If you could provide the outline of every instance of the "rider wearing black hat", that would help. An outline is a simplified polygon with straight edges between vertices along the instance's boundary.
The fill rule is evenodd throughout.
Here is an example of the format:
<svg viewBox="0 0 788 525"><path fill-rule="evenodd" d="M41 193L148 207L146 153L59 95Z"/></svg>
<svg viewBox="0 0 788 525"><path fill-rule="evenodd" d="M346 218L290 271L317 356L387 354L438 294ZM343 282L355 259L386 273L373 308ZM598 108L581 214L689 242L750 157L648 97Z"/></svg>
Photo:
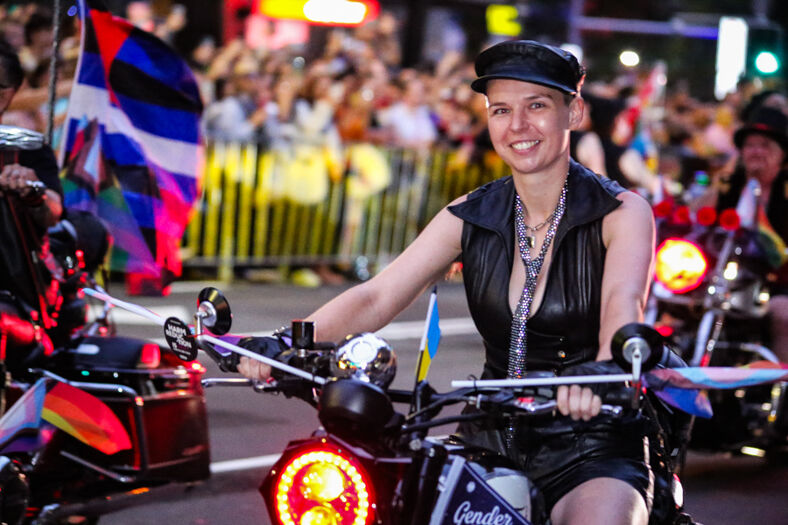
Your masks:
<svg viewBox="0 0 788 525"><path fill-rule="evenodd" d="M721 181L716 207L720 210L736 207L747 180L753 178L761 184L761 202L765 207L766 213L771 225L784 241L788 242L788 172L785 168L788 157L788 117L778 109L764 107L755 112L749 121L739 128L734 135L734 142L740 153L739 166L730 177Z"/></svg>
<svg viewBox="0 0 788 525"><path fill-rule="evenodd" d="M748 181L753 180L758 182L759 190L758 205L764 211L770 227L778 234L784 243L788 245L788 170L786 166L788 159L788 117L779 108L761 107L753 112L749 120L734 133L734 142L740 153L739 165L730 176L717 181L702 199L702 204L715 205L718 211L736 207ZM769 322L772 348L782 362L788 362L788 262L777 269L770 279L771 290Z"/></svg>
<svg viewBox="0 0 788 525"><path fill-rule="evenodd" d="M574 55L560 48L539 42L527 40L502 42L485 50L476 58L475 69L478 78L471 83L471 89L486 95L488 81L495 79L511 79L543 85L560 91L571 96L578 95L585 77L585 71Z"/></svg>
<svg viewBox="0 0 788 525"><path fill-rule="evenodd" d="M653 256L654 223L651 208L644 199L570 159L569 134L581 125L585 105L579 93L585 74L577 59L565 50L526 39L498 44L479 54L472 89L486 95L488 128L492 145L511 173L454 200L436 215L407 249L373 278L346 291L307 317L326 340L339 340L348 333L378 331L429 287L441 279L457 259L463 263L463 278L469 310L484 343L484 379L518 378L531 371L577 374L620 370L612 363L611 338L621 326L642 319ZM555 396L560 417L538 428L523 428L512 423L506 428L464 428L462 435L480 445L502 451L520 463L544 494L553 524L646 525L655 492L643 422L635 417L613 422L600 413L602 400L592 389L573 385L559 387ZM271 373L269 366L242 357L238 369L249 378L266 379ZM269 339L255 342L254 349L278 351L278 341Z"/></svg>

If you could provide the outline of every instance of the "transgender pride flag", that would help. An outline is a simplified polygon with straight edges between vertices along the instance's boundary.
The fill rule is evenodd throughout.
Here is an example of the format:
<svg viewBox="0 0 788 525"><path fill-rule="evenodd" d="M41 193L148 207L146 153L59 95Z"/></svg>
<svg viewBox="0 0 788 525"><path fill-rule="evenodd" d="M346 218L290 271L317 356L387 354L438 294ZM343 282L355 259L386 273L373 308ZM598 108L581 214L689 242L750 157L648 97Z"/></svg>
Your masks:
<svg viewBox="0 0 788 525"><path fill-rule="evenodd" d="M65 173L63 183L66 208L91 211L107 222L114 239L110 268L165 285L181 273L180 241L200 189L202 151L199 126L202 104L194 76L184 61L166 44L154 36L109 13L98 0L79 0L82 25L82 46L75 81L71 93L60 161Z"/></svg>

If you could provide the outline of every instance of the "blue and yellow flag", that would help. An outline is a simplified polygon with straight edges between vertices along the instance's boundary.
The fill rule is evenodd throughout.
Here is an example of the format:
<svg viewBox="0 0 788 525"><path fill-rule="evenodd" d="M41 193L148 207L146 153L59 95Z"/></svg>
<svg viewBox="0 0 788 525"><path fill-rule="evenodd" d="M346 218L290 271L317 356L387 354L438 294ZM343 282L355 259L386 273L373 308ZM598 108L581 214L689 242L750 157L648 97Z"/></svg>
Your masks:
<svg viewBox="0 0 788 525"><path fill-rule="evenodd" d="M441 335L439 324L439 315L437 305L437 287L434 287L431 293L425 325L425 328L420 345L420 350L419 363L417 369L417 382L425 379L427 375L430 364L436 355Z"/></svg>

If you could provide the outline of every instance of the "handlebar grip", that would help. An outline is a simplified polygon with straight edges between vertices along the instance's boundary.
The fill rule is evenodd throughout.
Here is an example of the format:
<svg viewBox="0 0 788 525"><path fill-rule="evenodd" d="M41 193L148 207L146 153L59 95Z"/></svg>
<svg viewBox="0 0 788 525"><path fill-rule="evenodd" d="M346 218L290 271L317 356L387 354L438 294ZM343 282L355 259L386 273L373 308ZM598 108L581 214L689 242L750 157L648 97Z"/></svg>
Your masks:
<svg viewBox="0 0 788 525"><path fill-rule="evenodd" d="M605 392L602 397L603 404L614 405L626 406L631 405L633 394L633 387L622 387L618 388L612 388Z"/></svg>

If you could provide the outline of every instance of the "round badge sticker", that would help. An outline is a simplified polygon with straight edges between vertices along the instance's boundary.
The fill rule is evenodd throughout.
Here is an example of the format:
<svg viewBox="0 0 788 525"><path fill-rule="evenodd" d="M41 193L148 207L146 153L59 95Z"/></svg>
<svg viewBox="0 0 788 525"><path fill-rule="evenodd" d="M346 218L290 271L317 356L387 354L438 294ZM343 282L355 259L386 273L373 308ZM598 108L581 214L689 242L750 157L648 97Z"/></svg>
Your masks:
<svg viewBox="0 0 788 525"><path fill-rule="evenodd" d="M169 317L164 324L164 336L169 346L176 355L183 361L192 361L196 359L197 353L197 346L190 329L184 322L175 317Z"/></svg>

